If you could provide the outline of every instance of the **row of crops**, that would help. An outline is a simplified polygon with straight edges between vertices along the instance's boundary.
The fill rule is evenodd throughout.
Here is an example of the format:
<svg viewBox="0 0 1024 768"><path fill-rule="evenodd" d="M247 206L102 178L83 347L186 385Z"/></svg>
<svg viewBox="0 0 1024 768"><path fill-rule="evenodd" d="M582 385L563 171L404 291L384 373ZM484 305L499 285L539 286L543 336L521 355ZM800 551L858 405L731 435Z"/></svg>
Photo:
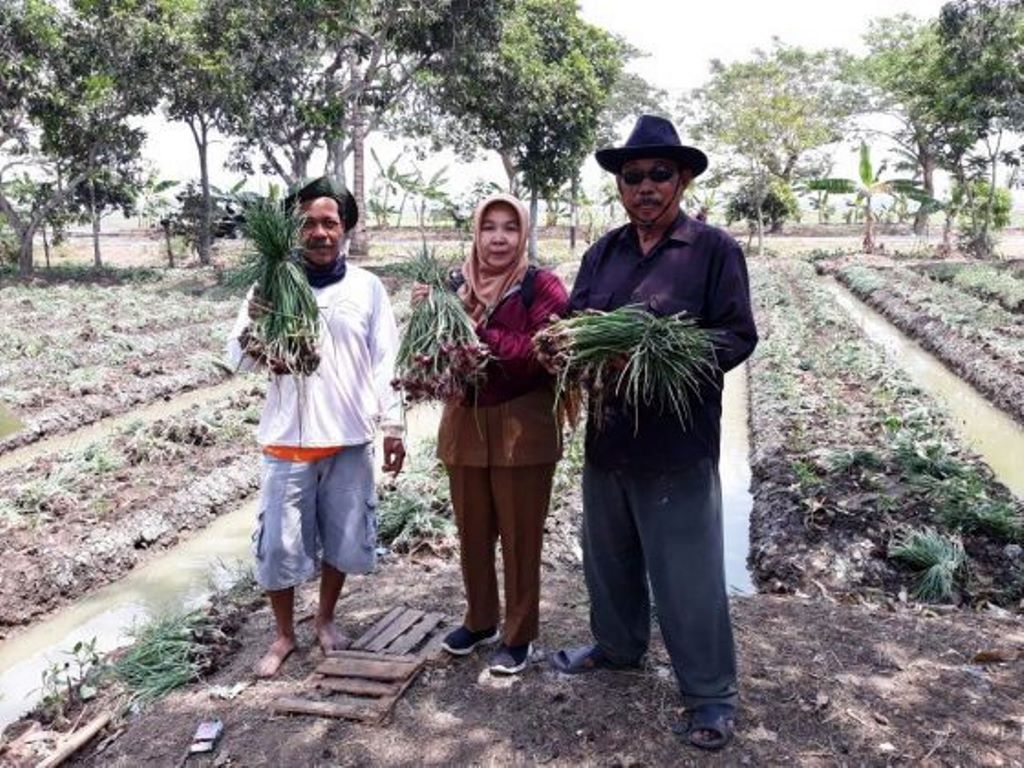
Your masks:
<svg viewBox="0 0 1024 768"><path fill-rule="evenodd" d="M914 269L909 267L879 268L851 265L837 270L836 277L859 297L932 352L949 367L998 406L1024 424L1024 321L1018 307L1017 296L1024 295L1024 279L1008 268L968 265L946 265Z"/></svg>
<svg viewBox="0 0 1024 768"><path fill-rule="evenodd" d="M909 594L925 600L1014 604L1024 596L1024 561L1019 554L1024 532L1021 504L993 478L986 465L959 445L945 416L878 348L865 339L809 265L798 261L752 264L753 291L763 341L750 365L755 489L751 559L760 582L768 588ZM851 283L874 273L852 266L843 272ZM902 284L896 277L875 289L897 292ZM928 278L900 269L911 280ZM994 334L993 328L979 323L979 327Z"/></svg>
<svg viewBox="0 0 1024 768"><path fill-rule="evenodd" d="M213 299L169 287L165 281L123 286L65 284L52 286L12 285L0 289L0 313L11 319L0 332L0 347L6 351L0 364L0 400L15 410L26 428L0 442L0 451L83 426L110 415L124 413L137 406L223 380L228 373L219 365L225 333L237 309L237 297Z"/></svg>

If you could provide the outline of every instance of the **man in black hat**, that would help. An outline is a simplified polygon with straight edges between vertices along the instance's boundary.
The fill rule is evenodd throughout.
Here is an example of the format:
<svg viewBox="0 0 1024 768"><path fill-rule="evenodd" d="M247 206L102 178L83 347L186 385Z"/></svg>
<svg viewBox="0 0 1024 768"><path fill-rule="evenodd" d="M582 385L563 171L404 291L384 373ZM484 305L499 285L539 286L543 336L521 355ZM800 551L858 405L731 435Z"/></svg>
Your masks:
<svg viewBox="0 0 1024 768"><path fill-rule="evenodd" d="M320 571L320 601L312 624L324 652L345 648L350 643L335 625L335 609L348 573L367 573L374 567L376 552L376 499L373 462L375 433L383 431L384 471L400 472L404 457L400 403L390 385L399 336L385 288L375 274L345 262L347 237L357 221L358 211L350 194L324 177L300 185L285 201L285 207L302 209L302 265L317 303L322 326L318 348L320 363L314 372L301 378L270 368L271 380L257 435L264 457L258 529L253 537L257 581L268 594L276 624L276 637L256 666L257 676L272 677L296 646L294 623L294 588ZM245 355L241 341L251 317L275 310L251 296L240 309L227 349L234 365L250 367L261 362Z"/></svg>
<svg viewBox="0 0 1024 768"><path fill-rule="evenodd" d="M636 667L649 646L650 630L649 578L661 629L690 718L686 732L692 745L718 750L732 738L737 691L735 657L724 574L719 459L722 374L749 357L758 340L750 305L747 270L741 248L727 233L685 215L678 206L688 184L708 167L707 157L699 149L682 145L672 123L660 117L641 115L624 146L599 150L595 156L602 168L616 175L618 190L630 223L606 234L585 253L570 299L570 311L610 310L626 305L640 305L659 316L685 312L714 334L719 374L691 399L692 421L687 427L655 406L640 406L638 414L613 394L606 394L602 411L588 419L583 478L583 544L585 577L590 598L593 645L559 651L551 657L554 668L572 674L598 668Z"/></svg>

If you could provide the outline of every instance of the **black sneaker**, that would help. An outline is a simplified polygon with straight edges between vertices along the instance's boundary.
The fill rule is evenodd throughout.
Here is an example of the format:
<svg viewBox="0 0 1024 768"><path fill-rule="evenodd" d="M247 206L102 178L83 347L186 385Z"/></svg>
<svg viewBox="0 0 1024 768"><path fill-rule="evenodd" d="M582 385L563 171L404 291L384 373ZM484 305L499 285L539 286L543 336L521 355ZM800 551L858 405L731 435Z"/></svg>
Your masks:
<svg viewBox="0 0 1024 768"><path fill-rule="evenodd" d="M494 643L499 639L500 634L497 628L493 628L477 632L473 632L464 626L460 626L448 634L442 643L442 648L453 655L462 656L467 655L480 645Z"/></svg>
<svg viewBox="0 0 1024 768"><path fill-rule="evenodd" d="M532 650L532 644L528 644L512 647L503 644L490 659L489 669L492 674L507 675L519 673L527 666Z"/></svg>

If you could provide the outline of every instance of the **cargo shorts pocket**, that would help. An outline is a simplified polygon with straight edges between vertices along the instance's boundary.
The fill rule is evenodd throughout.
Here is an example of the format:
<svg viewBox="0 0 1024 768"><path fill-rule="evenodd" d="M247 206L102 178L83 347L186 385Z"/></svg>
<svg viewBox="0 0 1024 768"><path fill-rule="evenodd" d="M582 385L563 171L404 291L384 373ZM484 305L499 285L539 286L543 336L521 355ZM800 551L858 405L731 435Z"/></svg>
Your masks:
<svg viewBox="0 0 1024 768"><path fill-rule="evenodd" d="M264 553L264 514L261 512L258 517L251 536L251 552L253 557L258 560L262 560Z"/></svg>
<svg viewBox="0 0 1024 768"><path fill-rule="evenodd" d="M365 506L365 522L364 526L365 532L364 547L368 550L373 551L377 548L378 526L378 514L377 512L379 501L375 491L366 499Z"/></svg>

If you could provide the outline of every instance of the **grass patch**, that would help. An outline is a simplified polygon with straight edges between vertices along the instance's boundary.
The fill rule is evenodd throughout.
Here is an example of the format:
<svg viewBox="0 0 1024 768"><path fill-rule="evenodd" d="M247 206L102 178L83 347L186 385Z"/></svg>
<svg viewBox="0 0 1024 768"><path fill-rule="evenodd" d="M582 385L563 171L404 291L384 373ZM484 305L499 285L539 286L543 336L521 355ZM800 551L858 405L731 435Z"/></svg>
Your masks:
<svg viewBox="0 0 1024 768"><path fill-rule="evenodd" d="M143 706L179 687L198 680L210 665L212 647L204 641L210 634L220 632L210 619L199 610L189 613L158 619L132 632L134 644L113 666L113 674L126 688L132 700Z"/></svg>
<svg viewBox="0 0 1024 768"><path fill-rule="evenodd" d="M947 602L951 600L958 575L963 571L966 559L962 542L955 536L947 536L930 528L908 531L889 547L889 557L911 568L916 573L915 598L927 602Z"/></svg>
<svg viewBox="0 0 1024 768"><path fill-rule="evenodd" d="M456 536L456 531L446 475L441 464L432 458L426 459L427 450L423 449L421 461L427 464L426 468L408 470L391 483L381 487L378 511L378 537L380 544L396 552L412 552L424 545L443 548L450 547Z"/></svg>

